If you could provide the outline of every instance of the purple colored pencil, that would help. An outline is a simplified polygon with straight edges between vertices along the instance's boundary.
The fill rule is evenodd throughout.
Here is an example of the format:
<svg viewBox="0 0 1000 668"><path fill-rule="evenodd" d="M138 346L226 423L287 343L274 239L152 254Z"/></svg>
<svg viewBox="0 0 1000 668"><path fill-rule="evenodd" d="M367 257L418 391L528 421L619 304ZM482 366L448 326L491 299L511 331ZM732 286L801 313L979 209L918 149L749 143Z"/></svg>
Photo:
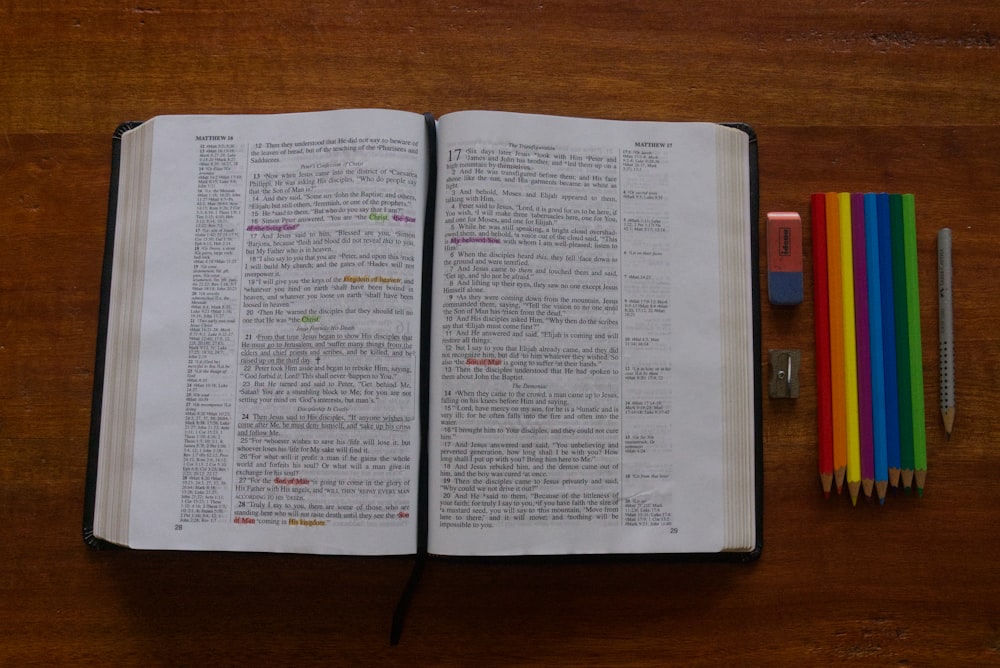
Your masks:
<svg viewBox="0 0 1000 668"><path fill-rule="evenodd" d="M874 453L871 368L870 330L868 300L867 266L864 193L851 193L852 244L854 275L855 321L857 361L859 428L862 488L866 497L871 498L874 487Z"/></svg>

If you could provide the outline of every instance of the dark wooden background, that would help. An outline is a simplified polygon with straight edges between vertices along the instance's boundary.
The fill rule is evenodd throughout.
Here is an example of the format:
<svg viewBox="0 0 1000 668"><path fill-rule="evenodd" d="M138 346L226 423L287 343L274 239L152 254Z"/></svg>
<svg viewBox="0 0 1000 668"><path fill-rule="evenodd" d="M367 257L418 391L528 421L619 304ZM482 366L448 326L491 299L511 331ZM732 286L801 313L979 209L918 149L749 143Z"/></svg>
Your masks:
<svg viewBox="0 0 1000 668"><path fill-rule="evenodd" d="M0 11L0 664L377 664L382 665L941 664L1000 663L1000 439L998 435L1000 191L1000 6L991 0L803 0L634 2L568 1L327 2L128 0L37 2L2 1ZM760 140L761 210L807 211L811 191L881 189L916 193L929 461L926 496L852 506L846 496L824 501L816 472L811 299L794 310L763 309L764 346L803 349L802 396L795 402L765 401L764 555L755 565L641 563L430 563L413 602L401 645L388 647L389 619L411 567L408 559L90 551L80 533L111 134L118 122L169 113L276 112L367 106L434 112L479 108L625 119L743 121L755 126ZM945 442L938 412L935 233L942 225L953 228L958 415L952 440Z"/></svg>

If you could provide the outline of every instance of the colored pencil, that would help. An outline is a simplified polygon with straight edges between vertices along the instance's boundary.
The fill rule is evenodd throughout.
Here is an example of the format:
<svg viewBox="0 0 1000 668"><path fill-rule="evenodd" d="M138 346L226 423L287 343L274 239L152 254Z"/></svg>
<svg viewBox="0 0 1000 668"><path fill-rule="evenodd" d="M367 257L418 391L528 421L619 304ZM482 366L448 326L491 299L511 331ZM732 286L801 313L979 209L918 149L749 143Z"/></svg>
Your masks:
<svg viewBox="0 0 1000 668"><path fill-rule="evenodd" d="M812 249L815 339L818 462L819 474L824 496L829 498L833 480L833 450L830 353L830 325L826 231L826 203L824 193L814 193L811 197L811 233Z"/></svg>
<svg viewBox="0 0 1000 668"><path fill-rule="evenodd" d="M867 269L871 371L872 427L874 480L879 502L884 505L888 484L885 384L885 364L883 356L882 305L881 251L879 244L879 233L877 203L877 196L873 193L866 193L863 198L865 213L865 229Z"/></svg>
<svg viewBox="0 0 1000 668"><path fill-rule="evenodd" d="M847 453L845 391L845 380L842 371L844 367L844 335L843 292L841 270L842 263L841 256L839 200L836 193L825 194L826 212L830 333L831 377L831 397L834 481L838 493L841 493L846 475Z"/></svg>
<svg viewBox="0 0 1000 668"><path fill-rule="evenodd" d="M915 208L915 199L913 194L902 194L901 200L906 279L909 365L910 377L912 433L913 472L919 496L923 494L927 466L926 455L926 438L922 354L917 254Z"/></svg>
<svg viewBox="0 0 1000 668"><path fill-rule="evenodd" d="M859 421L858 411L857 356L855 324L854 274L853 270L851 204L850 193L838 193L839 205L841 247L840 249L842 284L844 348L844 360L843 371L844 375L846 424L845 428L847 464L846 479L852 502L856 504L861 483Z"/></svg>
<svg viewBox="0 0 1000 668"><path fill-rule="evenodd" d="M891 230L890 202L888 193L879 193L876 198L879 232L879 243L883 337L883 349L886 425L886 442L889 485L894 488L899 487L900 473L900 440L898 392L897 345L895 312L894 269Z"/></svg>
<svg viewBox="0 0 1000 668"><path fill-rule="evenodd" d="M870 325L869 320L867 242L864 195L860 193L850 194L855 315L855 326L857 361L857 382L861 484L864 495L870 499L874 489L873 416L872 399Z"/></svg>
<svg viewBox="0 0 1000 668"><path fill-rule="evenodd" d="M913 417L909 344L909 328L907 304L905 249L903 226L902 196L898 194L890 194L890 222L892 237L894 300L894 314L896 330L896 345L900 446L900 460L901 478L904 489L908 491L912 486L914 458L913 441Z"/></svg>

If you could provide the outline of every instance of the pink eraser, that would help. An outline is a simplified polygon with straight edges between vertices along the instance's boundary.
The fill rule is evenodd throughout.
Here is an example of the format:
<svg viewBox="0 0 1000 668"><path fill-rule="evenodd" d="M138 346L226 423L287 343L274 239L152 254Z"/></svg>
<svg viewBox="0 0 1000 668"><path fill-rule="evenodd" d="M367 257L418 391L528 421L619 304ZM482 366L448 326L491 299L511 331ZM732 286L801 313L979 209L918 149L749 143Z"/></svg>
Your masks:
<svg viewBox="0 0 1000 668"><path fill-rule="evenodd" d="M767 231L768 296L771 303L778 305L797 305L803 301L804 288L803 279L802 226L800 214L792 212L768 212L767 217Z"/></svg>

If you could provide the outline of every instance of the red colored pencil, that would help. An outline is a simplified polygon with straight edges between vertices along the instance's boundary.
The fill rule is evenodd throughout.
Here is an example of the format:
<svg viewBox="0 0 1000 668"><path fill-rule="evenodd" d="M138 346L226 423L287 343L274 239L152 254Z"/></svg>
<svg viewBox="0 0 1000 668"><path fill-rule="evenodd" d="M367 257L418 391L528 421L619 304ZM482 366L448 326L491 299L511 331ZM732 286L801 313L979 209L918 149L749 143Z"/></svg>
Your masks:
<svg viewBox="0 0 1000 668"><path fill-rule="evenodd" d="M811 196L811 234L812 244L816 372L817 392L818 460L819 474L824 496L829 497L833 481L833 439L831 389L830 334L826 228L826 202L824 193L816 193Z"/></svg>

